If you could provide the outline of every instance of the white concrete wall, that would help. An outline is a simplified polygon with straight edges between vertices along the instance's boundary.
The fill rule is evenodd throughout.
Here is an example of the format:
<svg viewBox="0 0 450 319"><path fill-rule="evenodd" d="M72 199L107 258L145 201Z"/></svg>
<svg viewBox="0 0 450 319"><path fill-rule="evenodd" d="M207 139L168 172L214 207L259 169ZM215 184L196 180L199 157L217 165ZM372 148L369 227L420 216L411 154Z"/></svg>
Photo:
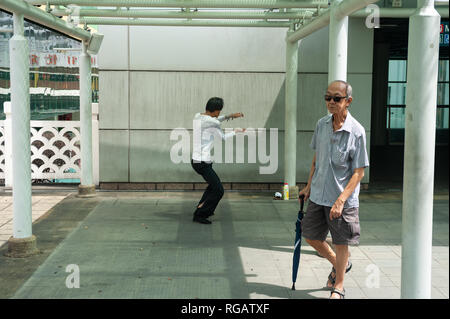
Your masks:
<svg viewBox="0 0 450 319"><path fill-rule="evenodd" d="M225 102L224 114L243 111L245 118L224 123L224 127L279 128L279 170L274 175L259 175L258 164L215 164L223 182L283 182L284 125L285 29L248 28L148 27L135 27L101 26L99 31L106 35L99 54L100 84L100 181L108 182L202 182L201 178L193 172L189 164L173 164L170 160L170 148L175 142L168 140L172 128L183 127L191 130L193 113L203 112L207 100L212 96L221 96ZM302 40L299 53L297 164L297 182L306 182L313 154L308 146L317 120L327 113L323 98L327 83L328 53L328 27ZM354 89L354 102L350 110L366 129L369 146L371 105L373 30L365 28L364 19L350 19L349 30L348 78ZM368 173L364 181L368 181Z"/></svg>

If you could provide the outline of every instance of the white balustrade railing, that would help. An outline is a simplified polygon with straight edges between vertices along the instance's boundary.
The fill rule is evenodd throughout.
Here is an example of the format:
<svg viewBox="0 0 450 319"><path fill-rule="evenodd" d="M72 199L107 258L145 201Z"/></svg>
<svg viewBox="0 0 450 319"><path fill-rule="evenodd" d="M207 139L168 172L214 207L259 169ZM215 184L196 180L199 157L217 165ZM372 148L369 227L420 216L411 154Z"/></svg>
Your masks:
<svg viewBox="0 0 450 319"><path fill-rule="evenodd" d="M43 179L47 180L60 179L81 179L80 121L30 121L31 145L31 175L32 179ZM11 106L10 102L4 102L4 109L6 119L0 122L0 179L5 179L5 186L12 186L12 151L11 134L12 130L11 125ZM97 186L99 183L99 140L98 117L98 103L92 103L92 142L93 166L94 181Z"/></svg>

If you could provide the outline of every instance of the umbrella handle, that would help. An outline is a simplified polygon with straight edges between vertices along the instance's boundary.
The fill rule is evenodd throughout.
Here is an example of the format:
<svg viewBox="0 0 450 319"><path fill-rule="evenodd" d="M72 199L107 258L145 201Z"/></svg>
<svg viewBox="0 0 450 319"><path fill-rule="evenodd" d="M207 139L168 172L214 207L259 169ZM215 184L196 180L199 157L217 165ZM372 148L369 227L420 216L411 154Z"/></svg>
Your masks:
<svg viewBox="0 0 450 319"><path fill-rule="evenodd" d="M305 195L303 194L299 196L299 198L301 202L300 212L301 211L303 211L304 203L304 201Z"/></svg>

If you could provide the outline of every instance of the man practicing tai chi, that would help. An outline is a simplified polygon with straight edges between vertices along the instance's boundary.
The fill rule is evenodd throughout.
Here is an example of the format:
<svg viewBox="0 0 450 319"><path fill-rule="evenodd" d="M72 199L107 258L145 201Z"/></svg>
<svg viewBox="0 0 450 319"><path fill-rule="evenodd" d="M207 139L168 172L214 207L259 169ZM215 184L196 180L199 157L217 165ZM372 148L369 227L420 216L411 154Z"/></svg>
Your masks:
<svg viewBox="0 0 450 319"><path fill-rule="evenodd" d="M233 136L238 132L244 132L246 129L235 129L231 132L225 134L220 127L222 121L236 118L243 117L243 113L235 113L225 116L219 116L224 104L222 97L211 97L207 103L205 113L196 113L194 119L194 135L195 131L196 120L200 127L199 133L201 138L194 138L193 152L191 164L195 171L204 178L208 185L194 212L193 221L204 224L212 224L207 218L213 214L224 193L222 183L212 167L212 162L210 153L214 143L214 135L219 136L224 140Z"/></svg>
<svg viewBox="0 0 450 319"><path fill-rule="evenodd" d="M302 223L302 233L307 242L321 255L329 260L333 267L327 282L327 287L332 289L330 299L343 299L345 295L344 284L344 275L351 269L351 264L348 258L349 254L348 245L355 245L359 243L360 234L359 213L359 200L360 182L364 175L364 168L369 166L366 148L365 130L350 114L348 108L352 101L352 88L346 81L334 81L329 85L325 95L326 106L330 114L320 119L317 123L310 147L315 151L307 186L298 193L305 196L305 200L309 198L309 204ZM336 250L336 254L325 241L329 230Z"/></svg>

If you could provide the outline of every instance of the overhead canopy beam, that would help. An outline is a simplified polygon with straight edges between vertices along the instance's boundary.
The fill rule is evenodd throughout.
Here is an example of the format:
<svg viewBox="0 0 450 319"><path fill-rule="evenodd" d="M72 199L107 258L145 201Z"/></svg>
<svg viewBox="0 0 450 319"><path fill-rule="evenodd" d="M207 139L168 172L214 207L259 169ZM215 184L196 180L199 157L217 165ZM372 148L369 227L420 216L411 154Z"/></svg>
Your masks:
<svg viewBox="0 0 450 319"><path fill-rule="evenodd" d="M259 12L251 11L247 12L229 11L208 12L204 11L178 11L174 10L170 11L143 9L81 9L76 12L72 9L68 8L61 9L53 8L50 13L56 16L68 16L74 14L80 17L88 17L143 18L181 19L262 19L266 20L273 19L281 20L286 19L300 19L313 17L317 13L317 9L307 8L309 9L299 9L295 11L277 12ZM415 12L416 8L379 8L380 18L408 18ZM361 9L350 14L351 17L358 18L366 18L368 14L365 9ZM448 8L436 8L441 17L448 18L449 14Z"/></svg>
<svg viewBox="0 0 450 319"><path fill-rule="evenodd" d="M327 9L324 13L307 24L301 27L300 29L288 36L287 40L291 42L297 41L326 26L330 23L330 9ZM342 2L336 9L336 17L342 17L350 15L354 12L368 5L378 1L379 0L348 0Z"/></svg>
<svg viewBox="0 0 450 319"><path fill-rule="evenodd" d="M380 8L379 10L380 18L408 18L414 14L417 9L415 8ZM366 18L368 15L364 8L355 12L350 15L351 17L362 18ZM449 18L449 12L448 8L441 7L439 8L435 8L438 13L439 13L441 17L445 18ZM448 6L448 1L447 4Z"/></svg>
<svg viewBox="0 0 450 319"><path fill-rule="evenodd" d="M82 24L105 25L129 25L152 26L189 26L212 27L268 27L275 28L279 27L288 28L293 22L258 21L252 20L236 20L238 21L230 20L223 21L211 20L213 21L199 20L195 21L191 20L172 20L150 19L137 19L115 18L105 18L86 17L78 19Z"/></svg>
<svg viewBox="0 0 450 319"><path fill-rule="evenodd" d="M317 9L299 9L302 11L272 12L259 12L251 11L247 12L225 11L216 12L182 11L178 11L174 10L170 11L157 10L139 9L81 9L75 12L74 10L67 8L69 9L52 9L51 13L57 16L66 16L76 14L80 17L111 17L134 18L156 18L175 19L179 18L192 19L301 19L307 17L311 17Z"/></svg>
<svg viewBox="0 0 450 319"><path fill-rule="evenodd" d="M28 3L35 5L66 5L89 6L101 6L124 7L149 7L180 8L264 8L317 8L319 7L324 8L328 7L328 0L311 0L299 1L277 0L223 0L219 1L215 0L168 0L164 1L158 0L48 0L27 0Z"/></svg>
<svg viewBox="0 0 450 319"><path fill-rule="evenodd" d="M52 29L70 36L81 41L85 41L89 42L91 38L91 33L83 29L76 27L32 5L22 0L0 0L0 8L7 11L12 12L23 15L27 19L45 26Z"/></svg>

